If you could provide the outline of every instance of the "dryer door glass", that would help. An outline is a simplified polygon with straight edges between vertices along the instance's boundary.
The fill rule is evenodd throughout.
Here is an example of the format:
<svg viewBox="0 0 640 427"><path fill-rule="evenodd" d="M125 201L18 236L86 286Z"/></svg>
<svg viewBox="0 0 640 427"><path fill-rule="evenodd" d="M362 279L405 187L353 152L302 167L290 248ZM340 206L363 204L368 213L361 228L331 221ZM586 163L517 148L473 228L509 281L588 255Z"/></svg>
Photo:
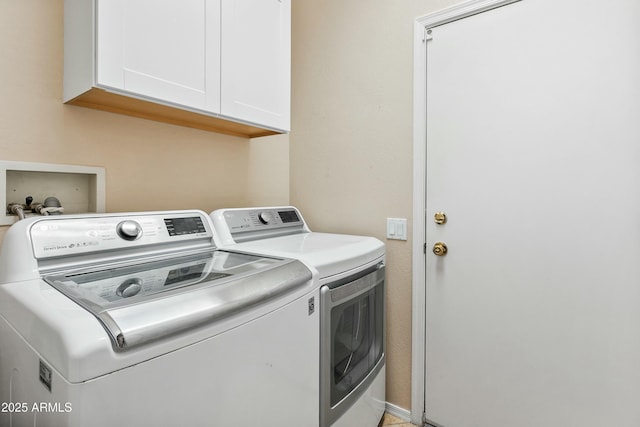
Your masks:
<svg viewBox="0 0 640 427"><path fill-rule="evenodd" d="M332 370L331 393L331 407L339 402L361 383L381 358L383 353L383 286L379 285L368 291L333 308L331 312L332 337L331 348L331 366Z"/></svg>

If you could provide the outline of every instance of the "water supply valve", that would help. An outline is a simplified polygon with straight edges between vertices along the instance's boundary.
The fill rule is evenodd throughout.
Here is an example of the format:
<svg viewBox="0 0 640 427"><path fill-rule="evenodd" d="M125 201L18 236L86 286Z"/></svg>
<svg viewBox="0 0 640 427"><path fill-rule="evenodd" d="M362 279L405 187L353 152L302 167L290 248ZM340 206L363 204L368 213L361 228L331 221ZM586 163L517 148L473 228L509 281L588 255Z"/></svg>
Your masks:
<svg viewBox="0 0 640 427"><path fill-rule="evenodd" d="M44 215L58 215L63 213L64 209L61 204L59 200L55 197L52 196L45 199L43 204L38 205L35 210L35 212Z"/></svg>
<svg viewBox="0 0 640 427"><path fill-rule="evenodd" d="M27 196L24 204L16 203L12 203L8 204L7 211L10 214L18 215L19 220L25 219L25 212L29 212L44 215L58 215L63 213L64 209L58 199L52 196L45 199L44 203L33 203L33 197Z"/></svg>
<svg viewBox="0 0 640 427"><path fill-rule="evenodd" d="M8 213L19 216L18 217L20 221L21 220L25 218L24 209L25 211L25 205L16 203L10 203L8 206L7 211Z"/></svg>

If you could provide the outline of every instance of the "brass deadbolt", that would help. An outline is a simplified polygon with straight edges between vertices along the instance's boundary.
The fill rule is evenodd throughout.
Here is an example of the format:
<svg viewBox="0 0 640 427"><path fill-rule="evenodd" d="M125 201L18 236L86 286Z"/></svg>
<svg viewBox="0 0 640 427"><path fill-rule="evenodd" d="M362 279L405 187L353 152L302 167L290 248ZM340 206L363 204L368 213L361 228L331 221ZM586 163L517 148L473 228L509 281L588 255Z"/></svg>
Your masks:
<svg viewBox="0 0 640 427"><path fill-rule="evenodd" d="M433 253L438 256L443 256L447 254L448 249L445 243L441 242L438 242L434 244L433 249Z"/></svg>
<svg viewBox="0 0 640 427"><path fill-rule="evenodd" d="M434 220L436 224L444 224L447 222L447 218L445 213L443 212L438 212L434 214Z"/></svg>

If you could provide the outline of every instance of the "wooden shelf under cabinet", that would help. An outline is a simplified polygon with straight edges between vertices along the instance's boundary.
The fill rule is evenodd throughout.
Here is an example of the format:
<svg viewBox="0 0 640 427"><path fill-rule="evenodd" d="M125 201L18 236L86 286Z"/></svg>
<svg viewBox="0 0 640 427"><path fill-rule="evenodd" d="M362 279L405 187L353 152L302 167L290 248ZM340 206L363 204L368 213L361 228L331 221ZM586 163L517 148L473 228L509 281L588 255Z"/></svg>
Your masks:
<svg viewBox="0 0 640 427"><path fill-rule="evenodd" d="M278 132L203 114L159 104L139 99L113 93L97 88L93 88L79 96L70 100L66 104L85 107L115 113L127 115L166 123L236 136L252 138L278 134Z"/></svg>

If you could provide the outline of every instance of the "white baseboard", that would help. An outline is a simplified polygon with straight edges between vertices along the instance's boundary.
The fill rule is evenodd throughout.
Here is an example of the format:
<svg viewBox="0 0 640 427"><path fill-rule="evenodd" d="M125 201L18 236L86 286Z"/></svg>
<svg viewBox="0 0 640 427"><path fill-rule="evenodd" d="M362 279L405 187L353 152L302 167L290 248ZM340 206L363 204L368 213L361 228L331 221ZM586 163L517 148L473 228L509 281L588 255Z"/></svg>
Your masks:
<svg viewBox="0 0 640 427"><path fill-rule="evenodd" d="M393 404L386 402L385 407L386 412L396 417L405 421L410 422L411 414L409 410L405 409Z"/></svg>

